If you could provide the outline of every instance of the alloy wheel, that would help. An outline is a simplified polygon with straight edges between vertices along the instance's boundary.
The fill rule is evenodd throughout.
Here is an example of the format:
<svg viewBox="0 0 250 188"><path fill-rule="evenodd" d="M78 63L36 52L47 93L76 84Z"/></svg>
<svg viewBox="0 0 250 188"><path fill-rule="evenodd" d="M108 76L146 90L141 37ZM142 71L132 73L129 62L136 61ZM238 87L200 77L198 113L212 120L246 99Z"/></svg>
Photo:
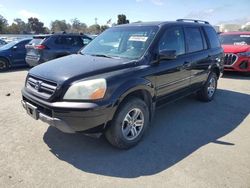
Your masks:
<svg viewBox="0 0 250 188"><path fill-rule="evenodd" d="M144 124L144 116L142 111L138 108L134 108L128 112L125 117L122 123L122 133L125 139L129 140L133 140L138 137L138 136L141 132L143 128Z"/></svg>

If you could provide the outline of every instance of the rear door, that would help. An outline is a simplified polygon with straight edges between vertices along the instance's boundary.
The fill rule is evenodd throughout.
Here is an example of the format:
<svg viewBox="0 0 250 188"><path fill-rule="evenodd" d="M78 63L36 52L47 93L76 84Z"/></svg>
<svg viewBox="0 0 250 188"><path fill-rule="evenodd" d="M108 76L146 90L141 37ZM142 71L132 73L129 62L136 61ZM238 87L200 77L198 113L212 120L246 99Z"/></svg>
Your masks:
<svg viewBox="0 0 250 188"><path fill-rule="evenodd" d="M160 99L164 98L172 94L176 93L180 93L180 92L188 89L190 84L190 78L189 61L189 57L185 53L185 47L184 32L182 26L175 26L171 27L167 27L158 44L158 51L165 50L175 50L176 52L177 58L172 60L161 60L158 66L156 66L157 71L156 80L157 97Z"/></svg>
<svg viewBox="0 0 250 188"><path fill-rule="evenodd" d="M191 87L193 88L197 88L201 86L206 80L208 75L208 68L211 63L210 58L208 51L208 45L205 38L202 28L198 26L186 26L188 27L184 27L187 47L187 52L190 56L190 61L191 81Z"/></svg>

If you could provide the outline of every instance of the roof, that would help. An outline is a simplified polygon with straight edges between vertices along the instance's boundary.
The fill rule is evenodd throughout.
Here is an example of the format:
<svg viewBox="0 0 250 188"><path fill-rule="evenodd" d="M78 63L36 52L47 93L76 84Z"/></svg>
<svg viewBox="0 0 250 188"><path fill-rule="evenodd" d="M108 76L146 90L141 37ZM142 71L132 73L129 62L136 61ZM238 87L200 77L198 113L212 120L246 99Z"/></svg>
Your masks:
<svg viewBox="0 0 250 188"><path fill-rule="evenodd" d="M244 31L236 31L234 32L226 32L220 34L222 35L250 35L250 32Z"/></svg>
<svg viewBox="0 0 250 188"><path fill-rule="evenodd" d="M53 33L51 34L39 34L41 35L37 34L39 35L34 35L33 38L36 38L42 37L46 38L44 37L55 36L87 36L87 35L80 33Z"/></svg>
<svg viewBox="0 0 250 188"><path fill-rule="evenodd" d="M188 21L183 20L185 21L161 21L145 22L137 22L128 24L124 24L115 26L116 27L120 27L137 26L158 26L158 27L169 24L180 25L204 25L202 26L207 25L211 26L209 25L211 24L205 23L207 24L203 23L191 22L190 20Z"/></svg>

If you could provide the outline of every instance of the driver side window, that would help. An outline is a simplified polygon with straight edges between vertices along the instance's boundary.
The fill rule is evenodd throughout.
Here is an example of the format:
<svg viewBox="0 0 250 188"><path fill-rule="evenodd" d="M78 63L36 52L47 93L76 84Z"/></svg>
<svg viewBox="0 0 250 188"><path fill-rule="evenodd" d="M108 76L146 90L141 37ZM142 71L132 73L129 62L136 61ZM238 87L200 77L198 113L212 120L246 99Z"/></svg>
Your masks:
<svg viewBox="0 0 250 188"><path fill-rule="evenodd" d="M173 27L171 28L167 28L164 33L162 37L159 42L158 47L159 51L164 50L174 50L176 51L176 55L180 55L185 53L185 47L184 36L183 29L180 27Z"/></svg>

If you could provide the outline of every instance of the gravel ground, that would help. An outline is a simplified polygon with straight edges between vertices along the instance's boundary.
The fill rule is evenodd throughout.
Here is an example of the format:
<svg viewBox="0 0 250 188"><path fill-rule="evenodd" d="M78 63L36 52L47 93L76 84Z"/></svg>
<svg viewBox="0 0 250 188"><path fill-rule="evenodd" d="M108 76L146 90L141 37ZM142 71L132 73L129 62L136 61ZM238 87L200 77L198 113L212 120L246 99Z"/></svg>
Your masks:
<svg viewBox="0 0 250 188"><path fill-rule="evenodd" d="M216 187L250 187L250 77L242 76L235 74L226 74L219 82L218 90L214 101L210 103L201 103L191 96L168 105L157 110L155 119L143 140L138 146L127 151L121 151L113 148L103 138L97 139L88 137L81 134L65 134L48 125L27 116L20 103L21 96L20 91L23 86L27 70L17 70L0 74L0 187L112 187Z"/></svg>

